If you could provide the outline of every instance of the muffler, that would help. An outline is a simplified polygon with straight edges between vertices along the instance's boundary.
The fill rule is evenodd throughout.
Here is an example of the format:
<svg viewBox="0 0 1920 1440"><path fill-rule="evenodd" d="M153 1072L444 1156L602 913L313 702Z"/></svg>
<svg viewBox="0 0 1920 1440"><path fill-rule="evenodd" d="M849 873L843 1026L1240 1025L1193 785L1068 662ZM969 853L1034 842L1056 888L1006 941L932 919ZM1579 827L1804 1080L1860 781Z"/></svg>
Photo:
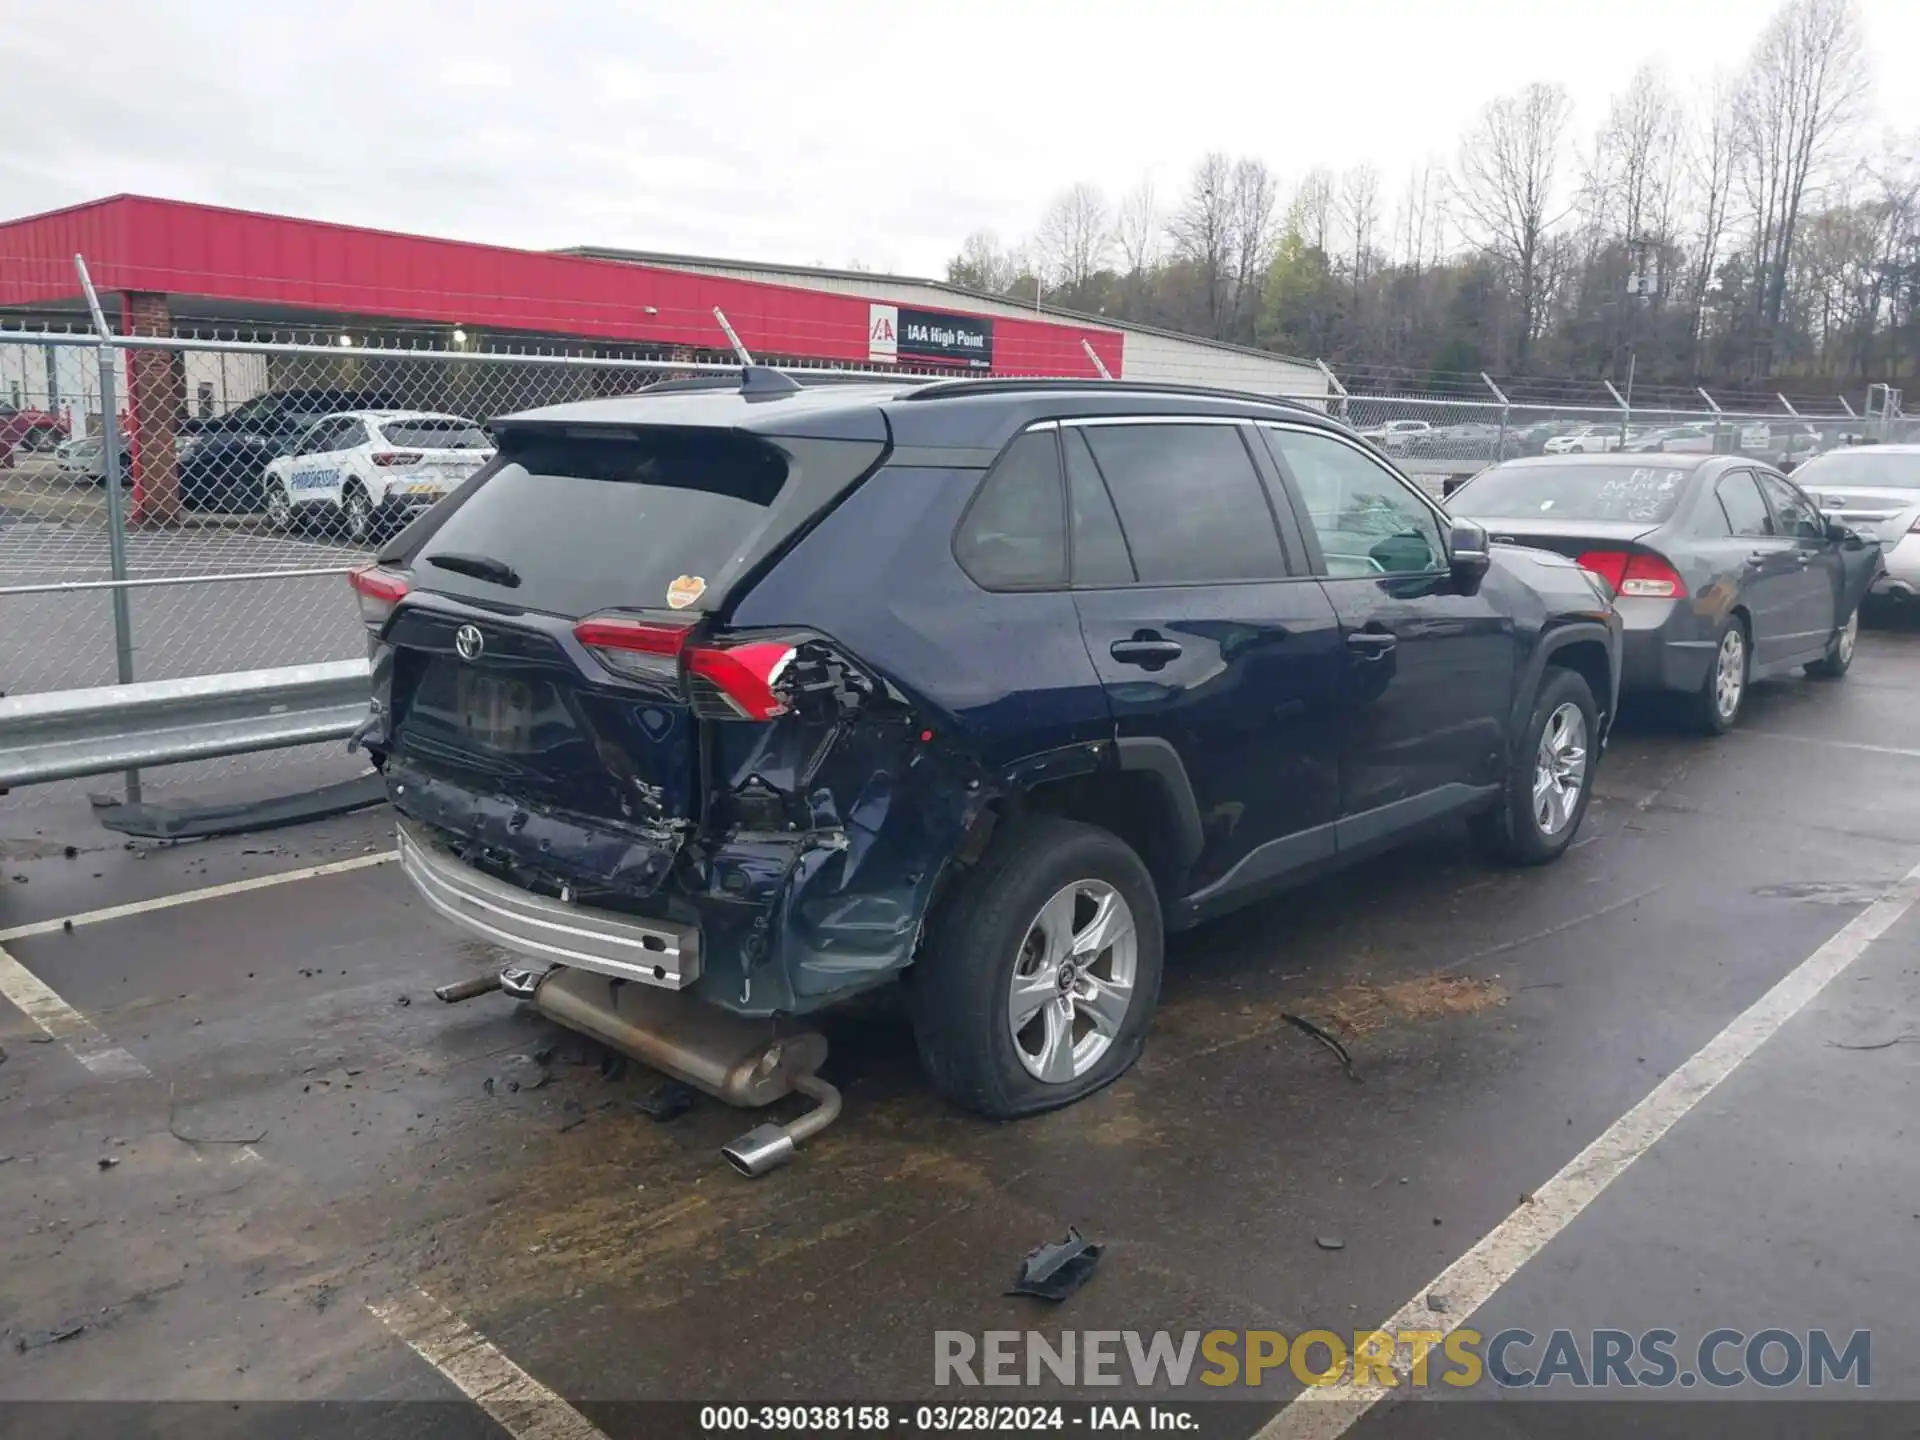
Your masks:
<svg viewBox="0 0 1920 1440"><path fill-rule="evenodd" d="M739 1108L761 1108L797 1091L817 1101L814 1109L785 1126L761 1125L722 1149L723 1156L744 1175L758 1177L794 1158L798 1143L820 1132L838 1116L842 1104L837 1090L815 1073L828 1055L825 1037L813 1031L770 1037L766 1023L733 1016L683 992L668 991L571 968L555 968L539 980L531 996L535 1008L555 1022L592 1037L723 1102Z"/></svg>

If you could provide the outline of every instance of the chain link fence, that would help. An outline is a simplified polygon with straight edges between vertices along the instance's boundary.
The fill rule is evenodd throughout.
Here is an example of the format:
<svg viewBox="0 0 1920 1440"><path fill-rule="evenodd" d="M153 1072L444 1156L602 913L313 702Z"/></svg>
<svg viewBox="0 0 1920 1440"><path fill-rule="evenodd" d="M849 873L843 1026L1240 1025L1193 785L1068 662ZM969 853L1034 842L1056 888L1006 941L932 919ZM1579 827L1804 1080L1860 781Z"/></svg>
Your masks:
<svg viewBox="0 0 1920 1440"><path fill-rule="evenodd" d="M569 354L407 347L335 331L276 338L139 333L138 327L103 350L96 334L0 331L0 692L37 692L361 657L366 645L343 575L394 529L456 486L491 454L487 422L535 406L625 394L666 378L734 367L728 351ZM1702 404L1663 408L1508 396L1488 380L1482 394L1346 393L1328 371L1334 394L1312 394L1436 494L1498 459L1562 452L1706 451L1754 455L1785 467L1833 445L1899 437L1898 397L1883 396L1873 417L1728 412ZM154 784L278 789L348 777L362 767L334 746L160 771ZM56 786L14 797L15 804L62 790Z"/></svg>

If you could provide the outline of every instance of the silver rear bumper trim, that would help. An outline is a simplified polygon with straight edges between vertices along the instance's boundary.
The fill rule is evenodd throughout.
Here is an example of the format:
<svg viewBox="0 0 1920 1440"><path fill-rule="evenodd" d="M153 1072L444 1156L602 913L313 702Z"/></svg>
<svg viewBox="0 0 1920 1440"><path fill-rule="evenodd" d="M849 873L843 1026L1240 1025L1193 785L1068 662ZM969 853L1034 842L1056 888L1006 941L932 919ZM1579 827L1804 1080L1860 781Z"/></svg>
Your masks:
<svg viewBox="0 0 1920 1440"><path fill-rule="evenodd" d="M397 829L401 866L424 900L443 917L480 938L527 956L676 991L692 984L700 975L699 927L635 917L540 896L489 876L466 864L419 829L403 822Z"/></svg>

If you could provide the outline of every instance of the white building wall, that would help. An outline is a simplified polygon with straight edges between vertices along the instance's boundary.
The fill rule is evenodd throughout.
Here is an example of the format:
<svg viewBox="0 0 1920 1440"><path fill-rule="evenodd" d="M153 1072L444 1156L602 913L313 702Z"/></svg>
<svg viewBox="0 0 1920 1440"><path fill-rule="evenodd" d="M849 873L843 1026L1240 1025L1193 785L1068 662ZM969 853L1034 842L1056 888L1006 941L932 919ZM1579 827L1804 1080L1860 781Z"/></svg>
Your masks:
<svg viewBox="0 0 1920 1440"><path fill-rule="evenodd" d="M691 257L636 255L634 261L668 269L849 295L880 301L1044 322L1050 319L1082 329L1103 330L1124 335L1124 370L1121 378L1251 390L1266 394L1324 397L1328 392L1327 380L1317 366L1288 358L1120 324L1048 316L1016 302L982 297L910 278L840 272L758 267Z"/></svg>
<svg viewBox="0 0 1920 1440"><path fill-rule="evenodd" d="M1209 345L1155 333L1128 330L1124 342L1124 375L1126 379L1215 386L1269 394L1319 398L1329 393L1326 377L1316 366L1230 347Z"/></svg>

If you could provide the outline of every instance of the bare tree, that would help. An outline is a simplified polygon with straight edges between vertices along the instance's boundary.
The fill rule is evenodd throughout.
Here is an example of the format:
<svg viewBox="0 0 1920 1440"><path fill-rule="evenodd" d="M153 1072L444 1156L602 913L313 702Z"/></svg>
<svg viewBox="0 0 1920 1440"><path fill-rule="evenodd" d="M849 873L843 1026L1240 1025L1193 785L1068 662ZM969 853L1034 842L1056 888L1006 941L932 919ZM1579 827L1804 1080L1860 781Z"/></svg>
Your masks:
<svg viewBox="0 0 1920 1440"><path fill-rule="evenodd" d="M1668 242L1673 228L1680 171L1676 161L1681 132L1680 108L1662 70L1653 63L1638 70L1623 93L1615 97L1596 143L1594 185L1601 220L1612 236L1629 241Z"/></svg>
<svg viewBox="0 0 1920 1440"><path fill-rule="evenodd" d="M1292 224L1308 247L1330 254L1337 208L1335 179L1332 172L1323 167L1315 167L1309 171L1299 184L1290 212Z"/></svg>
<svg viewBox="0 0 1920 1440"><path fill-rule="evenodd" d="M1342 175L1339 200L1340 212L1351 246L1353 287L1357 297L1370 269L1375 233L1379 220L1380 175L1371 164L1362 164Z"/></svg>
<svg viewBox="0 0 1920 1440"><path fill-rule="evenodd" d="M1246 332L1240 338L1250 339L1262 278L1271 257L1273 241L1273 214L1278 198L1278 184L1263 160L1244 158L1235 163L1232 174L1230 225L1234 324Z"/></svg>
<svg viewBox="0 0 1920 1440"><path fill-rule="evenodd" d="M1417 277L1435 251L1429 247L1441 198L1432 162L1425 162L1410 170L1395 222L1395 260L1406 266Z"/></svg>
<svg viewBox="0 0 1920 1440"><path fill-rule="evenodd" d="M1112 243L1112 222L1105 196L1098 187L1081 181L1058 193L1043 217L1035 242L1045 270L1055 287L1077 289L1105 266Z"/></svg>
<svg viewBox="0 0 1920 1440"><path fill-rule="evenodd" d="M958 255L948 261L946 267L948 283L992 294L1006 293L1013 285L1023 268L1022 259L1015 253L1003 248L997 236L992 231L980 230L967 236Z"/></svg>
<svg viewBox="0 0 1920 1440"><path fill-rule="evenodd" d="M1698 350L1708 294L1719 266L1728 224L1728 212L1738 159L1735 98L1728 81L1723 77L1716 79L1695 122L1693 140L1687 148L1687 176L1693 195L1695 223L1690 240L1690 262L1687 279L1687 298L1691 311L1691 369L1699 370Z"/></svg>
<svg viewBox="0 0 1920 1440"><path fill-rule="evenodd" d="M1144 178L1120 203L1116 221L1116 239L1122 254L1129 278L1137 279L1155 263L1163 224L1157 208L1155 188L1150 178Z"/></svg>
<svg viewBox="0 0 1920 1440"><path fill-rule="evenodd" d="M1542 317L1541 250L1549 230L1558 220L1556 182L1571 105L1562 86L1537 83L1490 103L1462 141L1454 196L1471 237L1506 268L1519 320L1514 347L1515 368L1523 366Z"/></svg>
<svg viewBox="0 0 1920 1440"><path fill-rule="evenodd" d="M1810 187L1824 178L1843 137L1859 119L1868 86L1858 19L1852 0L1788 0L1769 21L1754 48L1739 93L1736 110L1742 160L1741 181L1754 218L1753 365L1757 374L1771 370L1795 240Z"/></svg>
<svg viewBox="0 0 1920 1440"><path fill-rule="evenodd" d="M1224 338L1231 312L1230 288L1235 240L1233 166L1224 152L1211 152L1196 165L1187 196L1169 224L1169 236L1180 259L1193 267L1203 291L1206 316L1213 338Z"/></svg>

